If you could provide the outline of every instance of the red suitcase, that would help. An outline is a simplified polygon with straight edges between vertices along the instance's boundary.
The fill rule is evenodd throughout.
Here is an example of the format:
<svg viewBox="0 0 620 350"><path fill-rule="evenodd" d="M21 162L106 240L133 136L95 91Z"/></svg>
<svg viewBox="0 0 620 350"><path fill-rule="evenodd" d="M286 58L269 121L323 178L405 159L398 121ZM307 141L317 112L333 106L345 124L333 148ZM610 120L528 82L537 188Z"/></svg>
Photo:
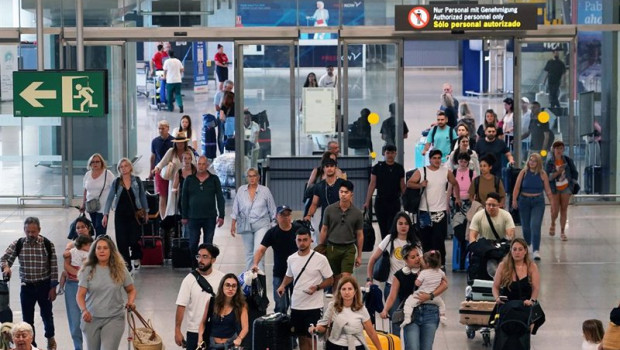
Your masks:
<svg viewBox="0 0 620 350"><path fill-rule="evenodd" d="M143 236L139 243L142 249L142 254L141 265L146 266L162 266L164 263L164 259L163 242L161 237L157 236Z"/></svg>

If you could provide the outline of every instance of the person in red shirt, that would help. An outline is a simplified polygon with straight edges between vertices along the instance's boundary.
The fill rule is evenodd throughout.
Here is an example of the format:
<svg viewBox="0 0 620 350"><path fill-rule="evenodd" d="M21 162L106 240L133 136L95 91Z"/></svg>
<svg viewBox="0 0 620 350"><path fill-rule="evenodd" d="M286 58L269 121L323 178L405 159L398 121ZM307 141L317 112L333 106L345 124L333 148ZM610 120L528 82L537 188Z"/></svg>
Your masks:
<svg viewBox="0 0 620 350"><path fill-rule="evenodd" d="M164 45L160 44L157 47L157 51L153 56L150 63L151 69L151 75L155 75L155 72L159 70L163 70L163 59L169 56L168 55L167 53L164 49Z"/></svg>
<svg viewBox="0 0 620 350"><path fill-rule="evenodd" d="M214 59L216 66L216 73L218 80L218 90L221 91L223 90L223 84L228 78L228 66L230 63L227 56L224 52L222 44L218 44L217 48L217 52L215 55Z"/></svg>

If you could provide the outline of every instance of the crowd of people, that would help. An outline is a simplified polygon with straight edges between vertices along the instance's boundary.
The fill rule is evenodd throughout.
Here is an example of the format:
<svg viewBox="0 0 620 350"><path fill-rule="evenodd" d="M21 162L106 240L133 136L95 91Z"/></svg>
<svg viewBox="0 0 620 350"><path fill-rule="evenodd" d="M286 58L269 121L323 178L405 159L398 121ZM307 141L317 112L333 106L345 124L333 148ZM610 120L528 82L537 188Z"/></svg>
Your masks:
<svg viewBox="0 0 620 350"><path fill-rule="evenodd" d="M511 248L497 268L492 290L498 306L517 299L527 306L535 305L540 291L540 276L534 260L540 260L541 227L545 208L545 194L551 203L552 224L548 234L554 236L557 217L560 216L561 241L566 241L566 210L579 174L570 158L564 155L564 143L556 140L546 161L537 150L544 150L549 137L543 134L542 146L532 146L525 167L518 173L513 188L504 188L501 157L506 156L508 166L516 163L509 148L514 130L513 99L505 99L506 110L502 127L494 110L488 110L474 138L475 121L468 106L453 97L451 84L445 84L435 125L431 129L423 153L428 153L430 164L415 170L410 178L406 178L404 166L396 162L398 150L394 143L394 120L381 131L385 141L383 159L372 167L363 208L353 206L355 186L338 166L340 146L335 140L329 143L319 165L311 171L303 198L307 202L303 216L306 223L320 212L318 234L313 234L307 224L292 223L292 208L276 202L269 188L261 184L257 168L249 168L245 173L247 184L238 188L229 215L231 237L242 236L246 272L265 273L264 257L270 247L274 251L273 296L276 312L289 313L293 333L301 350L312 350L312 335L326 333L326 349L360 349L371 343L378 349L382 347L373 326L374 317L363 303L360 284L371 290L376 283L373 271L385 252L389 252L389 273L383 288L385 303L380 318L390 318L402 308L404 319L391 322L391 333L402 335L405 350L431 350L440 321L445 321L446 306L441 296L449 288L445 271L447 253L445 244L451 215L458 211L468 211L466 241L506 240ZM140 225L144 224L150 209L145 182L134 174L130 159L119 159L116 177L101 154L92 154L84 177L82 212L89 213L75 221L75 238L68 243L63 254L63 272L59 279L54 244L40 234L40 220L31 216L24 221L25 237L10 244L0 261L4 275L10 275L15 258L20 259L21 294L20 295L24 322L14 326L16 346L24 339L34 346L34 305L39 303L49 349L56 349L52 305L58 291L64 292L74 349L117 349L124 329L125 309L135 309L134 271L141 267ZM182 230L176 233L189 238L192 271L183 280L176 300L174 343L195 350L203 342L207 349L241 345L250 333L249 307L241 287L242 278L228 271L219 271L214 266L221 251L212 243L217 227L222 227L226 218L222 181L209 171L210 159L197 153L191 117L183 115L178 128L170 134L167 120L158 122L159 135L151 141L150 175L159 196L157 212L162 220L173 216L180 221ZM381 240L374 249L367 266L362 266L364 210L375 209ZM223 81L215 102L224 141L228 125L224 122L234 111L233 82ZM409 189L420 191L420 204L416 212L401 211L401 196ZM592 344L603 340L600 322L584 323L584 341ZM519 210L524 239L517 237L511 208ZM534 145L539 145L541 134L534 132L539 121L533 116L530 123ZM110 211L114 211L115 242L107 234ZM360 283L353 277L356 267L366 270L366 283ZM618 312L612 312L609 335L617 331ZM318 84L335 81L330 69ZM316 76L309 77L309 84L316 84ZM394 119L394 104L389 106Z"/></svg>

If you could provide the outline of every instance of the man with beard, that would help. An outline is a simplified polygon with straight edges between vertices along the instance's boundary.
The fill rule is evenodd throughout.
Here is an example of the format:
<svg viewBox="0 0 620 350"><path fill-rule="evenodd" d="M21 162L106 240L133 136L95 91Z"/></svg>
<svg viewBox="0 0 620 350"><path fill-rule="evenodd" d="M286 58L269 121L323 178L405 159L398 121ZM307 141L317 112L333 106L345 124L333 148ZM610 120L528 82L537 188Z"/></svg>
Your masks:
<svg viewBox="0 0 620 350"><path fill-rule="evenodd" d="M8 247L4 255L0 260L0 264L5 278L11 278L11 267L18 256L20 264L19 274L21 281L21 288L20 295L22 310L23 320L32 326L34 339L34 318L35 304L39 304L41 316L43 322L49 350L55 350L57 346L54 336L55 332L53 319L52 304L56 297L56 287L58 283L58 267L54 244L40 234L41 229L39 219L35 217L28 217L24 222L23 228L26 236L12 242ZM32 343L36 348L36 343Z"/></svg>
<svg viewBox="0 0 620 350"><path fill-rule="evenodd" d="M177 308L175 318L175 342L179 347L186 341L186 349L193 349L197 348L199 326L205 311L205 307L210 298L214 297L224 273L213 268L220 250L215 246L211 244L201 244L198 248L198 253L196 259L198 263L198 267L184 278L181 285L176 302ZM186 309L187 309L187 330L185 340L181 331L181 327ZM204 286L210 287L210 290L205 290Z"/></svg>
<svg viewBox="0 0 620 350"><path fill-rule="evenodd" d="M510 165L514 165L514 159L509 149L504 141L497 138L497 130L495 125L488 125L485 129L485 138L477 142L475 147L475 151L478 155L480 160L488 154L494 154L496 161L491 171L496 176L501 176L501 157L503 153L506 156Z"/></svg>
<svg viewBox="0 0 620 350"><path fill-rule="evenodd" d="M309 350L313 349L312 339L308 329L311 325L316 325L321 316L322 310L324 305L323 296L319 291L333 285L333 274L328 261L324 255L318 254L311 249L312 240L310 230L302 225L296 232L296 238L297 252L288 257L286 274L277 292L282 298L288 285L292 283L293 287L290 318L293 334L299 338L299 350Z"/></svg>

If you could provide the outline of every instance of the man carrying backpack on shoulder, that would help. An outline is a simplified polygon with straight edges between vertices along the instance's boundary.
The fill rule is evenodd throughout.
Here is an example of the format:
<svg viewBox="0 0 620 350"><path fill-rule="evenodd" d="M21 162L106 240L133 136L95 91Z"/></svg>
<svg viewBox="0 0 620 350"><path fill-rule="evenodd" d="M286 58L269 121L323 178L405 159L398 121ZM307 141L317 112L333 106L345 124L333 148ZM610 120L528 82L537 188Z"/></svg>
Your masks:
<svg viewBox="0 0 620 350"><path fill-rule="evenodd" d="M457 136L455 130L447 125L448 119L443 111L439 111L437 114L437 125L433 126L430 131L422 154L424 157L429 150L432 143L433 149L437 149L441 151L442 155L442 163L446 162L448 156L452 150Z"/></svg>
<svg viewBox="0 0 620 350"><path fill-rule="evenodd" d="M52 303L56 298L56 287L58 283L58 265L53 243L40 234L41 229L39 219L35 217L27 217L24 223L24 231L26 236L12 242L8 247L0 260L0 264L4 276L11 277L11 266L19 256L21 287L20 295L23 320L31 325L34 332L34 314L35 304L39 304L41 316L45 330L45 336L48 341L47 350L57 350L57 345L54 337L55 331L53 320ZM36 347L34 340L32 345Z"/></svg>

